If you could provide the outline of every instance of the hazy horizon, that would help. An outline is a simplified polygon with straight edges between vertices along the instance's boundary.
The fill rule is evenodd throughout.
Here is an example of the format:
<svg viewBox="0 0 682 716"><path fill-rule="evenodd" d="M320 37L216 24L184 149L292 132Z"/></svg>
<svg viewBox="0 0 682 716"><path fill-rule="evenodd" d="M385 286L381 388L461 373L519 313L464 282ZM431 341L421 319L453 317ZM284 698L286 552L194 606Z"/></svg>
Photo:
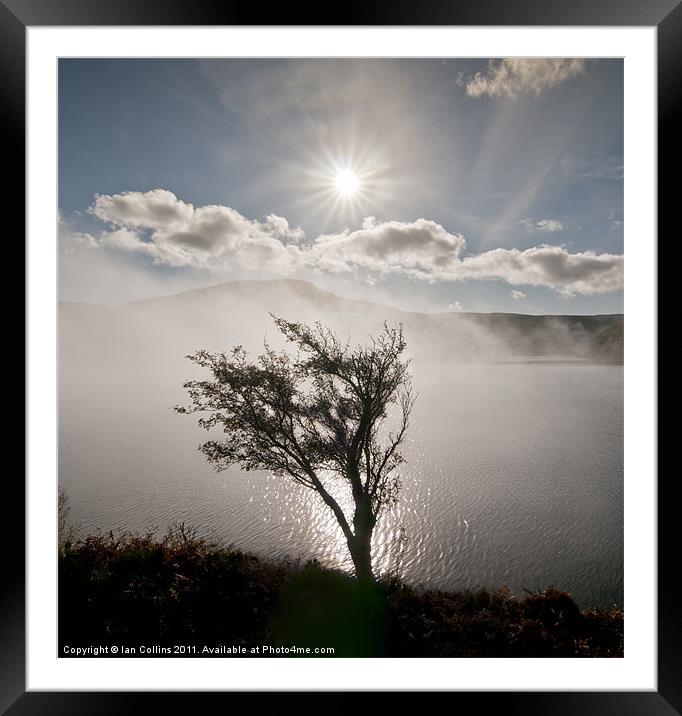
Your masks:
<svg viewBox="0 0 682 716"><path fill-rule="evenodd" d="M164 293L122 303L92 303L85 301L79 301L59 300L59 303L107 308L108 307L125 307L168 298L172 298L203 291L208 291L232 284L253 284L296 283L308 285L317 290L341 299L372 305L380 308L385 307L405 314L441 314L454 313L450 310L439 310L423 311L407 309L388 303L345 295L324 288L311 281L299 279L235 279L177 291L169 293ZM457 316L494 314L526 316L560 316L624 316L623 312L601 313L533 313L521 311L457 311Z"/></svg>

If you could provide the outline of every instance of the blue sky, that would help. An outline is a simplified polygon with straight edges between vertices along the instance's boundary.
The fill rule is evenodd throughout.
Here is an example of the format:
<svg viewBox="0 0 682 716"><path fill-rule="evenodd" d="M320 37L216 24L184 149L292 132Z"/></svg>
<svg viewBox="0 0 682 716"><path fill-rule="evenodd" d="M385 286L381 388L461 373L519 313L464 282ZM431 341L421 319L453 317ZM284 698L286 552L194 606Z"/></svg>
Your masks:
<svg viewBox="0 0 682 716"><path fill-rule="evenodd" d="M335 292L419 310L511 311L533 313L609 313L623 311L623 69L622 60L332 60L109 60L61 59L59 65L60 296L65 300L116 303L242 278L304 278Z"/></svg>

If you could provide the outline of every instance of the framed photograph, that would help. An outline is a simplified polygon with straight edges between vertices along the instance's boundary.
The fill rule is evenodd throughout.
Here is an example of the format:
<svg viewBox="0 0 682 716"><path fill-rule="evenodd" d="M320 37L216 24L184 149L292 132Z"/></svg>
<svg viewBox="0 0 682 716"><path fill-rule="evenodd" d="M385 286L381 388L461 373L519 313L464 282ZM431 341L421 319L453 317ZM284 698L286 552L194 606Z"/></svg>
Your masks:
<svg viewBox="0 0 682 716"><path fill-rule="evenodd" d="M88 5L1 0L2 91L11 177L25 176L26 234L26 482L7 503L26 506L26 550L12 549L3 615L3 707L9 714L135 710L141 694L249 691L441 691L525 713L680 713L680 621L673 593L671 490L657 475L657 231L672 189L656 180L676 145L682 11L675 0L639 5L532 3L514 10L495 4L345 9L343 20L273 16L271 25L254 25L248 13L201 3ZM12 181L9 197L21 202L22 181Z"/></svg>

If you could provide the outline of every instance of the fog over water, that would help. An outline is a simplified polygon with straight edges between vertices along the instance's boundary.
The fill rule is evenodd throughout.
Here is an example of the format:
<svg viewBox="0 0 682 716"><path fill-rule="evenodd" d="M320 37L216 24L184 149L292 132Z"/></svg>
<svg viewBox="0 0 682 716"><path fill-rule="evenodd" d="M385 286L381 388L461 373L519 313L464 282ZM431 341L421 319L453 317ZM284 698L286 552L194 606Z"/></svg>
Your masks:
<svg viewBox="0 0 682 716"><path fill-rule="evenodd" d="M618 365L596 365L584 359L586 336L559 323L543 350L528 358L511 349L521 338L495 332L464 316L448 314L427 317L338 298L299 282L274 282L270 284L235 284L122 307L60 304L59 480L69 493L72 520L86 531L157 528L163 533L173 522L184 521L209 539L270 556L317 557L325 564L350 568L340 528L316 494L284 478L232 468L216 474L196 447L208 437L193 417L174 414L172 406L186 401L182 380L203 374L183 357L199 348L226 350L238 343L257 354L266 335L275 348L279 346L268 310L298 321L320 319L360 343L384 321L404 320L417 398L404 455L403 490L398 506L381 520L375 534L374 550L377 572L394 567L399 550L396 540L402 525L406 539L401 558L401 572L408 581L441 588L510 587L516 592L554 585L573 593L579 603L608 606L623 600L623 367Z"/></svg>

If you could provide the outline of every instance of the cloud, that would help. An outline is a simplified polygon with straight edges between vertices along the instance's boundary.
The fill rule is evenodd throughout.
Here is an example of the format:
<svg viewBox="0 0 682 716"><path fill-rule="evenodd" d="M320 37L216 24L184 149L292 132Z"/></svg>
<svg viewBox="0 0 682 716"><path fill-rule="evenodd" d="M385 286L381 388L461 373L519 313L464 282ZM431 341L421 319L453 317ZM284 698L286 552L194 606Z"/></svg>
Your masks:
<svg viewBox="0 0 682 716"><path fill-rule="evenodd" d="M110 248L147 255L156 263L179 267L186 266L219 270L232 269L263 270L278 273L290 273L300 264L300 249L297 244L305 238L301 227L291 228L285 218L270 214L261 222L248 219L235 210L222 205L209 205L196 208L180 200L170 191L157 189L149 192L128 192L116 195L97 195L89 212L104 222L114 225L115 229L103 233L100 240L103 245Z"/></svg>
<svg viewBox="0 0 682 716"><path fill-rule="evenodd" d="M605 253L599 254L589 251L572 254L559 246L544 245L523 250L499 248L462 260L456 279L501 279L512 285L522 285L543 286L553 289L566 296L581 294L591 294L606 293L622 289L624 280L624 256Z"/></svg>
<svg viewBox="0 0 682 716"><path fill-rule="evenodd" d="M307 260L320 270L334 272L368 270L383 274L397 273L432 282L445 282L471 280L502 280L512 285L531 285L548 287L564 295L604 293L622 289L624 276L623 255L599 254L589 251L572 254L560 246L543 245L524 250L499 248L469 257L461 257L465 247L464 236L450 233L434 222L421 219L411 223L395 222L376 223L372 218L361 230L320 237L312 248Z"/></svg>
<svg viewBox="0 0 682 716"><path fill-rule="evenodd" d="M96 195L94 204L89 211L101 220L119 225L135 227L168 228L181 225L191 219L194 210L192 205L181 201L172 192L162 189L156 189L148 192L126 192L115 195Z"/></svg>
<svg viewBox="0 0 682 716"><path fill-rule="evenodd" d="M472 97L497 96L513 98L530 94L537 95L585 72L586 60L578 58L552 59L524 59L508 58L501 60L490 60L486 73L476 73L469 81L466 87L467 94Z"/></svg>
<svg viewBox="0 0 682 716"><path fill-rule="evenodd" d="M526 298L526 294L519 290L512 290L510 293L511 298L515 301L521 300L525 298Z"/></svg>
<svg viewBox="0 0 682 716"><path fill-rule="evenodd" d="M358 268L383 273L395 272L408 273L418 278L427 278L436 270L444 272L455 268L460 253L465 245L464 237L447 231L439 224L422 218L412 222L390 221L379 223L372 217L367 217L359 230L332 235L323 235L317 239L310 252L310 260L315 267L321 270L335 272Z"/></svg>
<svg viewBox="0 0 682 716"><path fill-rule="evenodd" d="M455 302L448 304L447 309L448 307L448 311L460 312L464 310L464 308L461 302L459 301L455 301Z"/></svg>
<svg viewBox="0 0 682 716"><path fill-rule="evenodd" d="M99 244L96 238L89 233L79 232L73 229L68 222L66 222L60 214L58 218L58 235L59 247L62 252L68 254L72 253L80 249L88 249L97 248Z"/></svg>
<svg viewBox="0 0 682 716"><path fill-rule="evenodd" d="M302 243L305 239L305 233L301 227L291 228L286 218L273 214L268 214L265 221L260 227L265 231L281 239L285 239L297 243Z"/></svg>
<svg viewBox="0 0 682 716"><path fill-rule="evenodd" d="M368 216L359 229L320 236L310 242L300 227L292 228L284 217L270 214L262 221L248 219L234 209L218 205L196 207L181 201L164 189L145 193L133 192L111 196L97 195L90 212L110 226L97 238L87 234L77 240L84 246L100 246L112 251L145 255L157 264L217 271L253 271L285 276L308 271L328 274L350 274L370 284L387 275L398 275L434 283L476 280L502 280L513 286L529 285L546 287L565 295L604 293L623 289L623 256L590 252L570 253L561 246L543 245L524 250L500 248L465 257L466 241L462 234L450 232L436 222L422 218L410 222L380 221ZM564 227L558 220L544 219L532 224L534 231L554 232ZM523 296L517 291L511 294L516 301Z"/></svg>
<svg viewBox="0 0 682 716"><path fill-rule="evenodd" d="M542 219L534 222L532 219L522 219L519 223L529 232L551 233L566 230L564 225L559 219Z"/></svg>

